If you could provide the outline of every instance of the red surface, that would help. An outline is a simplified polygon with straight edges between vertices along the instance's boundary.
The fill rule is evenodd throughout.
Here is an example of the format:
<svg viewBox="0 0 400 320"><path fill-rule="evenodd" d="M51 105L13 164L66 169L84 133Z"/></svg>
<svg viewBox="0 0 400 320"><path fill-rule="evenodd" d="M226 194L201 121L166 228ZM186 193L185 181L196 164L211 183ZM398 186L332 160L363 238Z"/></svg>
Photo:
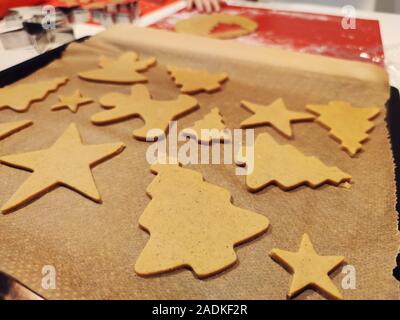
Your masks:
<svg viewBox="0 0 400 320"><path fill-rule="evenodd" d="M141 15L144 15L152 12L168 5L178 1L179 0L149 0L143 1L145 0L139 0L139 6Z"/></svg>
<svg viewBox="0 0 400 320"><path fill-rule="evenodd" d="M258 23L259 29L252 34L238 38L236 40L244 43L259 44L291 49L298 51L324 55L347 59L371 62L383 66L384 62L384 53L380 31L379 22L374 20L357 19L355 30L344 30L341 23L343 18L334 16L284 11L275 11L266 9L229 6L224 5L222 12L242 15L252 19ZM175 23L179 20L187 18L198 13L191 11L183 10L151 26L160 29L174 30ZM229 26L219 26L218 31L231 27Z"/></svg>
<svg viewBox="0 0 400 320"><path fill-rule="evenodd" d="M0 0L0 17L1 17L6 13L9 8L14 7L23 6L36 5L41 3L45 1L43 0Z"/></svg>

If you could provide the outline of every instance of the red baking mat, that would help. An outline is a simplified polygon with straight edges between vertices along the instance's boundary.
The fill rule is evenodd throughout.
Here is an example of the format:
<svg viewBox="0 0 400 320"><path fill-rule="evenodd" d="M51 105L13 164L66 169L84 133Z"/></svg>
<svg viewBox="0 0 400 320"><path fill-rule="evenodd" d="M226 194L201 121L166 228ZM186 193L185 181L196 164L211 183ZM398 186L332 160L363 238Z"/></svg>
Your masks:
<svg viewBox="0 0 400 320"><path fill-rule="evenodd" d="M273 46L309 53L318 54L346 59L371 62L383 66L384 62L384 53L380 31L379 22L375 20L357 19L355 30L343 30L342 25L342 18L335 16L316 14L285 11L279 11L257 8L240 7L224 5L221 12L246 16L256 21L259 26L257 31L249 35L238 38L235 40L245 43ZM160 29L174 30L175 23L179 20L188 18L193 15L198 13L194 11L182 10L151 26Z"/></svg>

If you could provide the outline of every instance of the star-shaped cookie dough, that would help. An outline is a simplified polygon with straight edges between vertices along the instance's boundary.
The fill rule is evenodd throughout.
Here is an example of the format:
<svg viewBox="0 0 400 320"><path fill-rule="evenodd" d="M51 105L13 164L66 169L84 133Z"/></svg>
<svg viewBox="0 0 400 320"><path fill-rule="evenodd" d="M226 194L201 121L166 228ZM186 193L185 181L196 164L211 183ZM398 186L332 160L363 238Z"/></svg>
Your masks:
<svg viewBox="0 0 400 320"><path fill-rule="evenodd" d="M96 202L101 202L101 198L94 181L91 171L91 167L121 152L125 146L121 143L112 143L96 145L84 145L82 144L79 132L75 124L71 124L58 140L48 149L0 157L0 162L17 168L33 171L32 175L28 178L5 205L0 209L4 213L9 212L59 186L66 186L86 196Z"/></svg>
<svg viewBox="0 0 400 320"><path fill-rule="evenodd" d="M306 289L310 287L315 289L328 297L336 299L342 299L342 296L340 292L329 277L329 273L338 267L344 260L344 256L320 256L315 251L308 235L304 233L298 252L291 252L279 249L273 249L270 253L271 258L288 268L293 272L293 279L288 294L288 298L291 298Z"/></svg>
<svg viewBox="0 0 400 320"><path fill-rule="evenodd" d="M243 128L253 127L263 125L270 125L276 129L279 132L288 138L292 138L293 136L291 126L291 122L307 121L312 120L316 117L308 113L291 111L287 109L283 99L279 98L280 99L275 100L272 104L268 106L256 104L248 101L241 101L242 106L255 114L243 121L240 125Z"/></svg>
<svg viewBox="0 0 400 320"><path fill-rule="evenodd" d="M1 123L0 124L0 139L6 138L7 137L29 126L33 124L34 123L30 120L23 120L21 121Z"/></svg>
<svg viewBox="0 0 400 320"><path fill-rule="evenodd" d="M62 109L67 108L74 113L76 113L78 109L79 106L87 104L93 102L92 98L82 96L81 92L77 89L73 94L69 96L59 95L59 99L60 103L53 106L50 109L54 111Z"/></svg>

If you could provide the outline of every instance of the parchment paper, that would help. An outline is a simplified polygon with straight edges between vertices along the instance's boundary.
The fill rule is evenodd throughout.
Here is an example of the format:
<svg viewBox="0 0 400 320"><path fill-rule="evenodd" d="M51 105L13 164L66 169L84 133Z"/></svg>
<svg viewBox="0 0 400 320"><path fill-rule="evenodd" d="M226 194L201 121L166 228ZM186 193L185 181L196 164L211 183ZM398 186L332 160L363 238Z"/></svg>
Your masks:
<svg viewBox="0 0 400 320"><path fill-rule="evenodd" d="M45 101L33 104L29 112L21 114L8 110L1 112L1 121L30 118L34 120L34 126L2 141L0 154L10 154L48 148L72 122L76 122L85 144L121 141L128 146L122 154L94 168L93 173L104 204L97 204L68 189L60 187L21 209L0 218L0 270L17 279L34 291L49 299L119 298L138 299L285 299L292 276L267 255L273 247L297 251L302 234L307 232L320 255L344 255L347 263L353 265L356 271L356 290L341 290L342 273L338 270L331 277L346 299L400 299L399 283L391 276L399 246L395 205L394 167L385 122L385 104L389 91L385 70L372 65L251 46L230 42L128 26L117 26L81 44L71 45L60 59L21 82L35 81L58 76L70 76L70 82L59 90L59 94L68 94L78 87L86 95L97 98L111 90L129 94L130 86L90 83L77 78L77 72L95 68L101 54L115 56L132 49L144 56L156 56L159 64L145 73L149 78L148 88L155 99L173 99L179 93L166 71L165 64L199 68L228 73L231 78L217 94L197 94L201 109L179 120L179 129L189 126L206 114L214 106L218 106L229 128L237 128L242 120L250 116L249 112L240 107L239 101L243 99L266 104L282 96L290 109L301 110L309 103L325 103L334 99L346 100L357 106L378 105L382 110L364 152L354 159L350 158L328 134L327 130L316 123L301 123L294 125L295 140L289 141L269 127L257 128L256 133L268 131L281 143L291 143L308 155L315 155L328 165L336 165L353 176L354 184L349 190L326 185L314 190L303 186L287 193L274 186L255 194L247 193L243 177L235 176L234 165L189 166L203 174L206 180L229 190L236 205L265 215L270 219L271 227L267 233L253 241L237 248L239 263L222 273L206 280L199 280L187 269L145 279L135 274L133 265L150 236L138 227L138 219L150 200L145 190L154 177L144 156L149 143L134 140L131 135L133 129L141 126L141 120L137 119L106 126L93 126L88 118L102 109L98 102L80 108L76 115L67 110L52 112L49 107L57 102L57 94L51 94ZM31 173L0 165L1 179L0 202L4 204ZM42 289L42 267L51 264L56 270L56 289ZM308 289L299 299L320 299L318 294Z"/></svg>

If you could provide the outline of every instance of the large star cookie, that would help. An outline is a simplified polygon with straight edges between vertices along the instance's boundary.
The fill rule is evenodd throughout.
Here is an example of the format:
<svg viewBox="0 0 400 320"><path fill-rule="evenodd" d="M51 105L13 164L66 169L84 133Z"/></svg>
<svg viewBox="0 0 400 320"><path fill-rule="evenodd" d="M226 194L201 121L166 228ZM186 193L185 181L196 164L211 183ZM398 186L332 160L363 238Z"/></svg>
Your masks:
<svg viewBox="0 0 400 320"><path fill-rule="evenodd" d="M71 124L58 140L48 149L0 157L1 163L22 169L28 170L33 172L1 209L3 213L11 211L59 186L65 186L78 192L97 202L101 202L101 198L94 181L91 171L91 167L112 156L122 152L125 146L121 143L114 143L95 145L83 145L77 128L75 124Z"/></svg>

